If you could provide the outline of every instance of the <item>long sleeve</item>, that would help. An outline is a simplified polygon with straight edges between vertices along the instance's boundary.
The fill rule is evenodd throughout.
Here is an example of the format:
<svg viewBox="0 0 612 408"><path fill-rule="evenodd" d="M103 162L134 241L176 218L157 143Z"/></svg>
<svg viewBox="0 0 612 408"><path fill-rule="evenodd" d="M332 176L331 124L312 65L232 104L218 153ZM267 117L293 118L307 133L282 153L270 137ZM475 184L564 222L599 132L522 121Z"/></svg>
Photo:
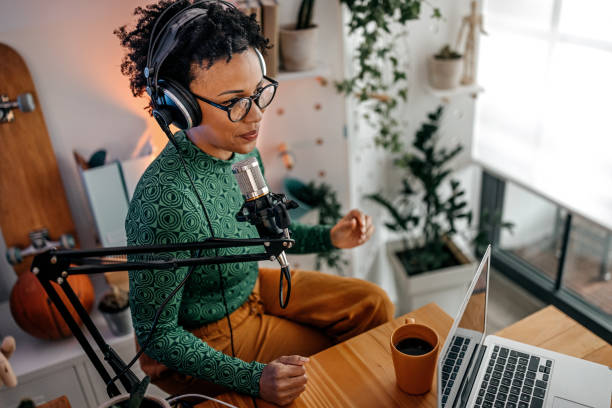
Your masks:
<svg viewBox="0 0 612 408"><path fill-rule="evenodd" d="M308 225L297 222L292 222L290 229L292 233L292 237L296 242L293 248L286 252L297 254L302 254L328 251L334 248L331 242L331 238L330 233L332 226L326 225Z"/></svg>
<svg viewBox="0 0 612 408"><path fill-rule="evenodd" d="M146 353L151 357L172 369L195 377L202 378L240 392L255 395L259 393L259 381L264 365L258 362L246 362L217 351L192 334L179 323L179 314L185 289L181 288L166 305L160 317ZM162 303L187 275L188 268L184 267L173 270L152 270L130 271L130 301L135 331L139 344L143 345L151 329L156 311ZM144 211L131 211L126 221L126 228L130 245L188 242L194 238L188 234L181 234L180 230L157 229L149 228L150 223L143 223L142 217L150 217L162 224L175 210L162 199L154 205L147 205ZM193 210L189 212L190 206L188 202L183 208L181 218L195 220L201 217ZM141 190L142 194L135 197L135 203L141 199L142 195L153 194L158 186L152 186ZM185 258L189 256L188 252L168 254L169 257ZM171 193L161 191L167 195ZM134 208L140 207L137 203Z"/></svg>
<svg viewBox="0 0 612 408"><path fill-rule="evenodd" d="M293 248L292 248L286 252L297 254L302 254L320 252L325 252L335 248L332 244L330 233L332 226L330 225L308 225L293 221L290 226L291 236L296 242ZM258 150L254 151L263 175L265 175L264 167Z"/></svg>
<svg viewBox="0 0 612 408"><path fill-rule="evenodd" d="M185 172L175 147L169 144L147 169L136 187L126 218L126 233L128 245L167 244L200 241L211 236L211 228L215 237L252 238L257 236L257 230L247 223L236 222L234 215L243 203L242 197L231 171L231 164L248 156L236 154L232 160L219 160L202 152L186 138L182 131L175 135L187 167L210 218L210 224ZM165 306L146 352L150 357L176 371L212 382L246 394L258 395L260 378L265 365L255 361L247 362L227 355L213 348L189 331L220 319L236 310L247 300L257 280L258 272L257 261L197 266L185 284ZM188 267L173 270L155 269L129 272L130 282L130 305L138 344L143 345L151 329L156 311L169 295L187 276ZM250 247L203 251L201 256L225 255L258 252L263 248ZM186 251L179 253L165 254L165 258L185 258L191 255ZM223 302L219 272L222 277L226 302Z"/></svg>

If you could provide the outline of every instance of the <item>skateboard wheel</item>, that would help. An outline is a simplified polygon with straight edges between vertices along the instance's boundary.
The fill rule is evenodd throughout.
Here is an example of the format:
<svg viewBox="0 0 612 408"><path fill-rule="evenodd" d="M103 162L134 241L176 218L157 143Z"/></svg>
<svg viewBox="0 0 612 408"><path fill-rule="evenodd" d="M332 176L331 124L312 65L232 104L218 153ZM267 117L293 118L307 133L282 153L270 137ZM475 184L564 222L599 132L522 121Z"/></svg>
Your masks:
<svg viewBox="0 0 612 408"><path fill-rule="evenodd" d="M12 265L15 265L22 262L21 252L19 248L11 247L7 249L6 254L7 261Z"/></svg>
<svg viewBox="0 0 612 408"><path fill-rule="evenodd" d="M64 248L69 249L74 247L75 246L75 242L74 237L70 234L62 234L60 238L60 244L62 248Z"/></svg>

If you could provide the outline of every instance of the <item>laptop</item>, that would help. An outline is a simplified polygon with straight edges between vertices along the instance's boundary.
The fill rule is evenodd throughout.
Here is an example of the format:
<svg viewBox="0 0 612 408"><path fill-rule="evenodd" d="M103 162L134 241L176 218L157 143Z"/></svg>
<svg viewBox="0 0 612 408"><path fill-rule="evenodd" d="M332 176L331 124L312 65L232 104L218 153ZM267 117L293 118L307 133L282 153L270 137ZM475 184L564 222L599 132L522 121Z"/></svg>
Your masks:
<svg viewBox="0 0 612 408"><path fill-rule="evenodd" d="M522 408L526 407L579 408L610 408L612 389L612 368L526 344L491 335L486 335L487 300L489 295L489 277L491 250L489 246L478 268L438 358L438 408L467 407L487 408L494 407Z"/></svg>

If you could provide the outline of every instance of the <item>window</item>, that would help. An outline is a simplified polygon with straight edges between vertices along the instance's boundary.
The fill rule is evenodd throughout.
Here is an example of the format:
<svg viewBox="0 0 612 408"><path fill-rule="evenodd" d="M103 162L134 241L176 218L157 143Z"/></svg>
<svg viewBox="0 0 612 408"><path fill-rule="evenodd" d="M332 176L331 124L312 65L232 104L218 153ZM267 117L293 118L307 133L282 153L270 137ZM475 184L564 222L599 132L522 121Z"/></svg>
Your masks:
<svg viewBox="0 0 612 408"><path fill-rule="evenodd" d="M486 89L479 99L473 148L473 157L491 171L530 189L544 197L587 218L612 231L612 126L609 97L612 93L612 14L612 2L603 0L513 0L488 0L484 12L485 28L490 35L481 36L478 81Z"/></svg>
<svg viewBox="0 0 612 408"><path fill-rule="evenodd" d="M488 0L483 11L485 29L490 35L480 37L478 81L486 91L479 97L472 155L486 170L482 202L483 208L492 211L503 209L503 220L515 222L515 234L498 233L492 259L494 265L542 299L556 305L609 341L612 337L612 258L612 126L609 97L612 91L612 2L605 0Z"/></svg>

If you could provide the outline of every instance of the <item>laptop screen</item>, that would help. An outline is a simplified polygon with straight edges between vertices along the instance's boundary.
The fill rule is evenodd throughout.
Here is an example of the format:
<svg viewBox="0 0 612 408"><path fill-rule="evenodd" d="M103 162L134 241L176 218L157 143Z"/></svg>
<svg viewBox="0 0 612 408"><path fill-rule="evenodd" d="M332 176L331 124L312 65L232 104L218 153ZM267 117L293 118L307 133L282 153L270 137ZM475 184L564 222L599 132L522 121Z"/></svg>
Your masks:
<svg viewBox="0 0 612 408"><path fill-rule="evenodd" d="M488 275L490 264L490 246L486 252L480 264L472 281L463 303L459 310L443 347L438 362L438 407L448 407L461 406L458 396L468 382L475 361L480 350L480 346L485 334L486 309L488 282Z"/></svg>

